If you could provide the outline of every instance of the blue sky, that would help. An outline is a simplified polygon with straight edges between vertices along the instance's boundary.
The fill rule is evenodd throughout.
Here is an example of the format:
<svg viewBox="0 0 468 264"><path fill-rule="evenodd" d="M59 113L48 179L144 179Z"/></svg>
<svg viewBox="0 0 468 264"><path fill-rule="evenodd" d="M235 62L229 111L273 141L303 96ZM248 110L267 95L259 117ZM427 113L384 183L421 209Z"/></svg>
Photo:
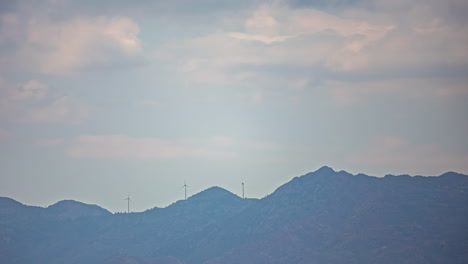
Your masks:
<svg viewBox="0 0 468 264"><path fill-rule="evenodd" d="M424 0L408 1L366 0L344 1L98 1L51 0L47 1L1 1L0 10L0 195L11 197L27 204L46 206L63 199L73 199L100 205L112 211L125 211L128 192L134 199L133 210L140 211L156 206L165 206L183 197L182 185L186 178L190 195L216 184L240 195L242 181L246 181L246 196L263 197L294 177L327 165L339 170L381 176L388 174L437 175L449 170L468 174L468 24L468 2L461 0L438 1Z"/></svg>

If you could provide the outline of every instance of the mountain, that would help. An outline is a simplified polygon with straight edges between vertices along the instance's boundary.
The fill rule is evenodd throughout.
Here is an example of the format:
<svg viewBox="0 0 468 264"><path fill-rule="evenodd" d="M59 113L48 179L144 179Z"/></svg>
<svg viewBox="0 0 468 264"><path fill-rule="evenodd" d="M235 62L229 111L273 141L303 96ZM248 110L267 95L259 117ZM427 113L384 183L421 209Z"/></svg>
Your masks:
<svg viewBox="0 0 468 264"><path fill-rule="evenodd" d="M259 209L261 217L257 222L247 224L251 228L256 225L256 231L263 235L260 240L258 233L247 243L208 263L391 263L467 263L468 213L467 207L468 201L468 177L460 174L445 174L440 177L387 176L383 178L376 178L363 175L354 176L343 171L335 172L328 168L323 168L318 171L295 179L278 189L271 195L265 198Z"/></svg>
<svg viewBox="0 0 468 264"><path fill-rule="evenodd" d="M0 197L0 223L16 222L21 221L28 219L31 214L36 215L34 214L39 214L39 211L44 208L24 205L19 202L7 197Z"/></svg>
<svg viewBox="0 0 468 264"><path fill-rule="evenodd" d="M293 179L262 199L243 199L222 188L212 187L185 200L177 202L165 208L155 208L141 213L111 214L102 208L73 201L62 201L47 208L29 207L7 198L0 198L0 263L75 263L118 264L122 263L159 264L183 263L187 264L248 263L428 263L468 263L468 176L452 172L435 177L386 175L383 179L362 174L353 175L344 171L337 172L327 166L318 170Z"/></svg>
<svg viewBox="0 0 468 264"><path fill-rule="evenodd" d="M87 204L71 200L66 200L60 201L46 208L41 207L24 205L10 198L4 197L0 197L0 224L4 224L12 221L17 223L25 221L28 222L32 220L36 221L65 220L71 220L83 217L91 217L95 216L112 215L109 211L96 205Z"/></svg>
<svg viewBox="0 0 468 264"><path fill-rule="evenodd" d="M56 255L55 251L70 244L70 239L78 241L83 241L75 238L83 237L87 233L79 234L80 230L76 228L78 223L82 225L88 222L98 221L99 217L108 216L113 216L110 212L96 205L91 205L71 200L61 201L46 208L41 207L24 205L12 199L4 197L0 197L0 263L38 263L37 260L50 258L50 256Z"/></svg>
<svg viewBox="0 0 468 264"><path fill-rule="evenodd" d="M57 203L46 208L48 214L49 214L60 220L71 219L76 219L81 217L90 216L97 216L110 215L111 213L107 210L100 207L96 205L92 205L79 202L72 200L65 200L57 202Z"/></svg>

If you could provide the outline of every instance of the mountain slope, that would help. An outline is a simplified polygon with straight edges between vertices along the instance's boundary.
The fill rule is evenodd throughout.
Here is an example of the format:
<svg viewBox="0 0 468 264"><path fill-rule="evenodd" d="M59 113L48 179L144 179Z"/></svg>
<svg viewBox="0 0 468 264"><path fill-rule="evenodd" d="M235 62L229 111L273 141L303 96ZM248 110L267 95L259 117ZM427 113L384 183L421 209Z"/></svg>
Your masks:
<svg viewBox="0 0 468 264"><path fill-rule="evenodd" d="M382 179L361 174L353 175L343 171L337 172L326 166L316 171L293 179L263 199L243 199L219 187L212 187L183 201L179 201L165 208L159 208L140 213L110 215L98 208L85 206L88 216L82 217L83 204L65 201L41 210L45 215L28 221L28 225L15 222L0 222L0 234L9 239L0 241L0 263L184 263L188 264L241 263L462 263L468 263L468 191L468 176L451 172L435 177L386 176ZM0 210L4 207L11 211L32 211L38 208L26 207L13 201L0 199Z"/></svg>
<svg viewBox="0 0 468 264"><path fill-rule="evenodd" d="M276 204L282 203L284 209L270 208L279 211L267 215L295 214L291 221L285 224L275 232L270 228L271 235L243 246L209 263L400 263L465 263L468 259L467 248L467 234L468 212L466 208L468 197L466 191L468 177L457 175L429 177L388 176L382 179L361 175L353 176L343 172L333 173L329 172L323 173L312 173L295 179L264 200L270 199ZM270 224L276 222L279 217L261 222Z"/></svg>

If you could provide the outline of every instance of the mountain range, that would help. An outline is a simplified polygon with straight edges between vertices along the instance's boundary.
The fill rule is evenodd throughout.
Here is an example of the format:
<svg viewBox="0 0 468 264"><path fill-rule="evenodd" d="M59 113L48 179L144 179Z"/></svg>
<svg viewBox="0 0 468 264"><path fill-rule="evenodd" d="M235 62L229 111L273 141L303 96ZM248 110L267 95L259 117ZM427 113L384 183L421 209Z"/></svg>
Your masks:
<svg viewBox="0 0 468 264"><path fill-rule="evenodd" d="M114 214L96 205L91 205L69 200L59 202L46 208L24 205L12 199L0 197L0 263L20 264L25 263L172 264L291 263L305 264L322 263L468 263L468 176L452 172L433 177L401 175L397 176L389 175L379 178L361 174L353 175L344 171L337 172L327 166L318 170L293 179L262 199L243 199L220 187L212 187L193 196L164 208L155 208L139 213L126 213Z"/></svg>

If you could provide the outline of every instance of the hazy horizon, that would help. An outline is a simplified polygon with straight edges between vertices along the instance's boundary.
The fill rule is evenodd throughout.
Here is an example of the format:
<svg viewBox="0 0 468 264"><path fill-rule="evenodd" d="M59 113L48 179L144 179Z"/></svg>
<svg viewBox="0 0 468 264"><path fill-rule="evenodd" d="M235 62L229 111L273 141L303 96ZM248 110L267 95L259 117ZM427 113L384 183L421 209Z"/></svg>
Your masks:
<svg viewBox="0 0 468 264"><path fill-rule="evenodd" d="M125 198L131 193L135 211L142 211L155 206L164 207L184 197L182 186L187 179L189 196L211 186L219 186L240 195L242 181L246 182L246 197L264 197L285 182L326 165L336 170L377 176L405 174L434 176L450 171L468 174L468 30L468 4L465 0L434 1L397 1L383 0L316 1L298 0L270 1L124 1L18 0L0 2L0 194L30 205L47 206L65 199L97 204L113 212L126 210Z"/></svg>
<svg viewBox="0 0 468 264"><path fill-rule="evenodd" d="M201 190L191 194L188 191L187 198L188 200L193 196L213 188L220 188L231 193L240 198L242 197L242 187L239 188L239 192L238 192L219 186L214 185L203 188L202 186ZM158 206L154 206L144 209L140 209L140 211L135 211L131 209L136 205L135 204L131 194L129 192L128 198L132 198L131 199L130 213L138 213L155 208L165 208L174 204L180 201L184 201L184 197L181 198L164 205ZM292 178L280 185L275 187L272 191L262 196L257 197L253 197L243 196L247 199L262 199L271 194L278 188L294 179ZM65 201L74 201L83 203L85 202L81 201L70 199L63 199L47 205L43 205L27 204L23 203L25 205L32 206L37 206L41 207L46 208L60 202ZM88 202L84 204L96 205L109 211L113 213L117 213L128 212L125 210L120 210L114 211L110 210L99 204L91 202ZM393 175L394 176L409 176L413 177L417 176L430 177L437 177L443 175L413 175L404 174L400 175ZM339 172L328 166L324 165L316 171L323 168L329 168L336 172ZM183 188L174 188L183 194ZM381 176L367 175L368 176L381 178ZM127 203L126 198L121 200L126 204ZM306 174L302 175L297 175L296 177L306 176ZM454 172L452 171L448 171L444 173ZM351 173L354 176L361 173L355 174ZM12 197L4 197L8 198L14 199ZM393 174L388 174L383 176L391 175ZM312 171L308 173L316 172ZM21 201L15 200L21 203Z"/></svg>

